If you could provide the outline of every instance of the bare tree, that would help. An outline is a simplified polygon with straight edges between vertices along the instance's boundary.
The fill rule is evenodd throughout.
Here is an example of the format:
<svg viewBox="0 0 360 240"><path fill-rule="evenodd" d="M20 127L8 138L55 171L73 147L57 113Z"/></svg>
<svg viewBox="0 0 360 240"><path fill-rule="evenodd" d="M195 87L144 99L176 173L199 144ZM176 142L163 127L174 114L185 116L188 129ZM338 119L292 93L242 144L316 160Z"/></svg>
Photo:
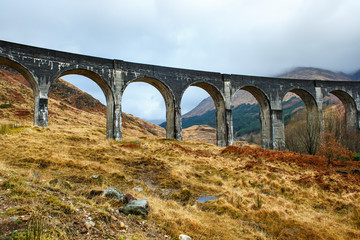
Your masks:
<svg viewBox="0 0 360 240"><path fill-rule="evenodd" d="M304 154L315 154L318 148L319 144L319 139L320 125L318 119L315 118L318 116L307 116L306 111L301 111L294 115L286 127L285 130L286 148L292 151Z"/></svg>

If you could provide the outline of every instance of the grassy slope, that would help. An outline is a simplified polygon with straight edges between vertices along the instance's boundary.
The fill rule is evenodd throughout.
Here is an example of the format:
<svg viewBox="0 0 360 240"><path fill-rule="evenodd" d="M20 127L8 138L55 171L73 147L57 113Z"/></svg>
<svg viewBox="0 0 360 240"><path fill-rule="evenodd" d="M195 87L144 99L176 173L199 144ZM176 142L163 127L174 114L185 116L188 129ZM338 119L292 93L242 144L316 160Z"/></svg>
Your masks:
<svg viewBox="0 0 360 240"><path fill-rule="evenodd" d="M26 226L34 222L27 218L40 219L40 225L46 227L42 237L49 239L155 239L175 239L181 232L197 239L360 239L359 164L355 162L337 162L330 168L326 167L327 159L286 152L271 151L247 147L230 147L223 149L211 144L172 141L154 137L138 130L135 125L125 141L119 142L105 139L104 115L76 112L78 118L65 121L62 115L57 116L48 128L29 127L27 121L9 113L7 107L1 114L4 134L0 134L0 238L25 231ZM103 190L110 187L115 187L140 199L145 198L149 200L151 209L149 216L144 220L137 217L129 217L115 212L119 204L89 194L94 190ZM199 196L218 196L218 200L202 204L195 201ZM95 227L88 229L83 225L90 216L95 223ZM5 128L4 123L19 121L20 127ZM137 184L145 188L141 193L132 190ZM122 221L130 227L125 231L120 228ZM72 114L67 108L58 112ZM99 179L92 179L91 175L101 175ZM16 222L9 219L15 216L20 217ZM40 180L33 175L40 174ZM13 107L18 105L14 100Z"/></svg>

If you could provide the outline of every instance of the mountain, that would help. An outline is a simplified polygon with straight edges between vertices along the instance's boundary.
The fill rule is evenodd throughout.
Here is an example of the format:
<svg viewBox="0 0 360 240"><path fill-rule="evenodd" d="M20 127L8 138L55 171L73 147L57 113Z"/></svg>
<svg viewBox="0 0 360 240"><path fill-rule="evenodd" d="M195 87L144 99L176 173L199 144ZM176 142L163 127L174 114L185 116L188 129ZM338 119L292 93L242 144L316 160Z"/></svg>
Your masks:
<svg viewBox="0 0 360 240"><path fill-rule="evenodd" d="M215 107L213 101L211 97L208 97L199 103L199 105L197 106L189 112L184 115L183 118L188 118L202 115L211 110L215 110ZM257 102L255 98L249 93L246 91L241 90L236 92L233 98L233 106L236 107L240 105L241 104L256 104Z"/></svg>
<svg viewBox="0 0 360 240"><path fill-rule="evenodd" d="M358 71L352 74L351 77L353 81L360 81L360 70L358 70Z"/></svg>
<svg viewBox="0 0 360 240"><path fill-rule="evenodd" d="M352 75L343 73L338 73L323 69L306 67L298 67L288 72L278 75L277 77L283 78L298 79L309 79L326 80L347 81L352 81L353 79Z"/></svg>
<svg viewBox="0 0 360 240"><path fill-rule="evenodd" d="M240 90L234 94L232 106L233 104L233 111L234 136L238 137L252 133L256 133L260 131L259 112L259 108L256 99L249 93L246 91ZM304 79L335 80L342 81L351 81L360 80L360 70L352 74L338 73L323 69L299 67L288 72L275 76L281 78ZM189 112L184 115L182 120L184 128L190 127L194 125L208 125L212 127L216 127L215 116L215 107L212 99L209 97L202 101L199 105ZM304 103L294 94L289 93L283 101L285 123L288 122L293 114L304 108ZM326 99L326 104L335 104L340 102L335 96L331 96ZM161 126L165 126L164 122Z"/></svg>

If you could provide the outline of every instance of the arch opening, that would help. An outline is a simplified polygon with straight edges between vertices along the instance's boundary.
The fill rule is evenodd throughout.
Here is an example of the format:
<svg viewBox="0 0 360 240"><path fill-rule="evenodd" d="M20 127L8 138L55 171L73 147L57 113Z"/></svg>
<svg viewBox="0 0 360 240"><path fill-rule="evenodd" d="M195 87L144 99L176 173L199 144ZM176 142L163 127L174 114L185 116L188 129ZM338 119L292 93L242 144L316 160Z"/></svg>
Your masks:
<svg viewBox="0 0 360 240"><path fill-rule="evenodd" d="M39 100L39 90L37 82L31 73L24 67L17 63L5 58L0 57L0 87L2 90L0 94L0 115L1 120L0 124L11 125L37 125L35 113L38 108L38 104L36 104Z"/></svg>
<svg viewBox="0 0 360 240"><path fill-rule="evenodd" d="M285 127L285 145L288 150L304 154L316 154L318 148L320 143L321 123L321 115L314 97L306 91L301 89L292 89L284 96L282 104L283 112L283 119Z"/></svg>
<svg viewBox="0 0 360 240"><path fill-rule="evenodd" d="M220 92L217 88L207 83L199 82L190 85L188 88L192 86L201 88L209 94L215 106L215 113L216 135L216 144L219 146L226 146L226 145L228 141L225 112L225 103L224 98ZM183 99L184 94L187 89L185 89L182 94L182 98L181 101L182 103Z"/></svg>
<svg viewBox="0 0 360 240"><path fill-rule="evenodd" d="M82 126L84 125L91 126L91 128L98 128L97 132L105 134L107 138L114 138L114 125L113 120L114 98L111 89L101 77L92 71L80 69L74 69L62 73L53 81L49 87L49 106L48 110L49 114L49 121L62 125ZM106 127L106 132L102 130ZM65 115L62 113L66 111Z"/></svg>
<svg viewBox="0 0 360 240"><path fill-rule="evenodd" d="M233 121L234 136L236 140L245 140L249 143L254 144L261 145L262 148L269 149L272 147L270 104L268 99L266 95L259 89L255 87L251 86L244 86L235 92L232 97L231 102Z"/></svg>
<svg viewBox="0 0 360 240"><path fill-rule="evenodd" d="M126 137L130 138L134 136L138 137L139 135L151 137L158 137L175 138L174 135L175 130L174 125L174 99L168 87L160 81L154 78L143 77L127 83L126 87L123 91L122 95L123 125L124 129L123 133ZM138 117L147 122L143 124L146 128L135 127L131 127L131 121L135 120L131 115ZM133 134L131 128L133 128Z"/></svg>
<svg viewBox="0 0 360 240"><path fill-rule="evenodd" d="M212 98L207 91L199 87L195 86L189 86L183 94L181 102L182 115L182 119L183 139L186 141L192 141L210 143L216 144L216 110L214 102Z"/></svg>
<svg viewBox="0 0 360 240"><path fill-rule="evenodd" d="M14 70L23 76L30 85L31 89L32 88L34 96L37 97L39 93L39 89L38 84L34 77L30 72L30 71L25 68L25 67L18 63L9 59L2 57L0 57L0 65L3 65L13 70Z"/></svg>
<svg viewBox="0 0 360 240"><path fill-rule="evenodd" d="M332 91L325 97L323 114L324 124L324 133L331 134L339 143L348 148L352 151L356 152L360 152L360 138L357 111L355 102L353 98L347 93L341 90Z"/></svg>

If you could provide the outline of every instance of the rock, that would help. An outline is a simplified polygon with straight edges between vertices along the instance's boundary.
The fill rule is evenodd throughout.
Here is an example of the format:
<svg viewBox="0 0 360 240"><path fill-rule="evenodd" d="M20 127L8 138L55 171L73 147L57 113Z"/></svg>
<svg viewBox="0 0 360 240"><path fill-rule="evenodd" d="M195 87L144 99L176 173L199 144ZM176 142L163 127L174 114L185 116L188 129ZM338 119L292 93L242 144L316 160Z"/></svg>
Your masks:
<svg viewBox="0 0 360 240"><path fill-rule="evenodd" d="M114 199L122 203L127 203L125 197L125 195L120 191L114 188L108 188L110 189L106 189L103 193L103 196L110 199Z"/></svg>
<svg viewBox="0 0 360 240"><path fill-rule="evenodd" d="M10 221L13 222L17 221L18 219L19 221L19 217L13 216L15 217L10 217Z"/></svg>
<svg viewBox="0 0 360 240"><path fill-rule="evenodd" d="M137 186L132 189L135 191L142 192L143 190L143 188L141 186Z"/></svg>
<svg viewBox="0 0 360 240"><path fill-rule="evenodd" d="M213 196L203 196L205 197L201 197L197 199L198 202L205 203L209 201L216 200L217 200L217 198Z"/></svg>
<svg viewBox="0 0 360 240"><path fill-rule="evenodd" d="M20 220L25 221L29 221L31 219L31 215L22 215L21 217L20 215Z"/></svg>
<svg viewBox="0 0 360 240"><path fill-rule="evenodd" d="M129 214L138 215L147 216L150 209L147 199L142 199L138 200L134 200L129 203L124 207L120 207L118 212L122 212L127 215Z"/></svg>
<svg viewBox="0 0 360 240"><path fill-rule="evenodd" d="M33 176L35 179L40 180L40 174L39 173L35 173Z"/></svg>
<svg viewBox="0 0 360 240"><path fill-rule="evenodd" d="M85 222L85 226L87 229L91 229L90 228L95 226L95 223L92 221L87 221Z"/></svg>
<svg viewBox="0 0 360 240"><path fill-rule="evenodd" d="M124 224L126 223L120 222L120 229L126 229L128 227Z"/></svg>
<svg viewBox="0 0 360 240"><path fill-rule="evenodd" d="M125 195L126 202L128 203L134 200L137 200L135 197L128 193L128 194Z"/></svg>
<svg viewBox="0 0 360 240"><path fill-rule="evenodd" d="M90 177L93 182L98 182L100 184L104 183L103 182L103 177L100 175L94 175L90 176Z"/></svg>
<svg viewBox="0 0 360 240"><path fill-rule="evenodd" d="M179 236L179 240L191 240L191 237L188 236L184 234L180 234Z"/></svg>

